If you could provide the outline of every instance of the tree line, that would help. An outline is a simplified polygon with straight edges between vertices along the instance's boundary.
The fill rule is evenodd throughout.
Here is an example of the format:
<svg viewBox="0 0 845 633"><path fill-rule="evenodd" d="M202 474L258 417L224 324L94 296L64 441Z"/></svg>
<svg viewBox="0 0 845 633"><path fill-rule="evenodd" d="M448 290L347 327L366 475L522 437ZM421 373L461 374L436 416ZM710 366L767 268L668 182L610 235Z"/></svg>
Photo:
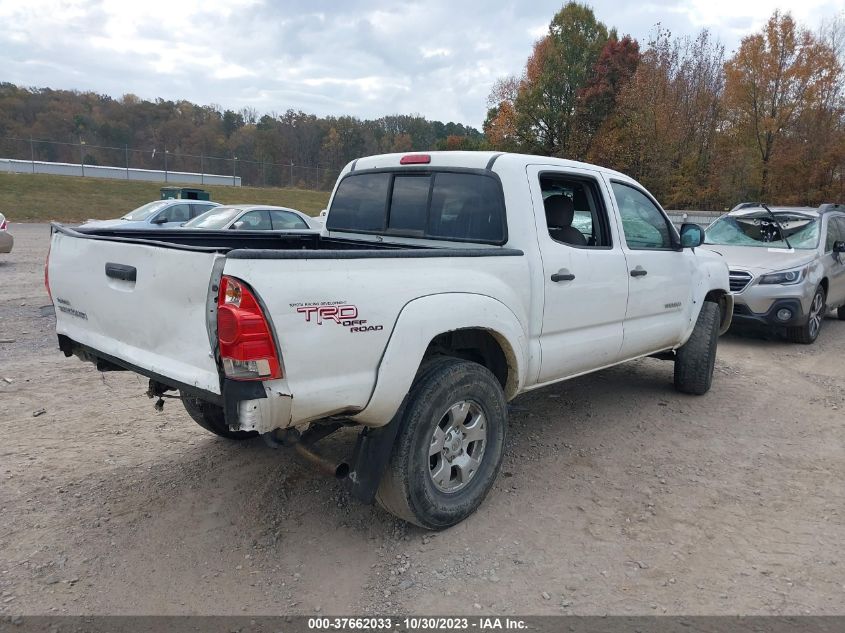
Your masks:
<svg viewBox="0 0 845 633"><path fill-rule="evenodd" d="M0 157L122 166L125 161L136 168L161 169L231 173L234 157L238 157L237 174L244 177L244 184L291 185L289 174L296 174L293 184L313 186L313 168L318 168L319 186L330 187L340 169L348 162L360 156L417 149L482 149L484 138L479 130L459 123L432 121L418 115L394 115L366 121L352 116L320 117L295 110L260 115L253 107L236 111L189 102L158 99L150 102L129 93L118 99L98 93L23 87L0 82ZM285 168L292 162L297 170Z"/></svg>
<svg viewBox="0 0 845 633"><path fill-rule="evenodd" d="M705 29L695 37L676 37L658 25L645 46L600 22L590 7L570 1L552 18L547 34L536 43L521 74L499 80L490 94L484 132L491 148L578 159L616 169L642 181L667 207L723 209L740 201L761 200L774 203L815 205L821 202L845 202L845 92L843 88L843 59L845 51L845 16L826 22L816 33L796 23L790 15L775 11L760 32L746 36L733 56L726 58L724 47Z"/></svg>

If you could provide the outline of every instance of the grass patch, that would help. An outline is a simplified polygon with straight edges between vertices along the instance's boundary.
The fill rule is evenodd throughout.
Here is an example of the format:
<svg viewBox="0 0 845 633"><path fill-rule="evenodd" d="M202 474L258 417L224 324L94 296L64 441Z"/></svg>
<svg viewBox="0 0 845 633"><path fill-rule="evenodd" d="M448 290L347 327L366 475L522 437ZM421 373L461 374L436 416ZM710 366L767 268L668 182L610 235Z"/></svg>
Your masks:
<svg viewBox="0 0 845 633"><path fill-rule="evenodd" d="M159 189L165 184L40 174L16 174L0 173L0 210L10 222L32 221L80 222L89 219L105 219L116 218L137 207L160 197ZM226 204L263 204L292 207L314 216L327 205L329 192L296 189L217 186L204 186L214 201Z"/></svg>

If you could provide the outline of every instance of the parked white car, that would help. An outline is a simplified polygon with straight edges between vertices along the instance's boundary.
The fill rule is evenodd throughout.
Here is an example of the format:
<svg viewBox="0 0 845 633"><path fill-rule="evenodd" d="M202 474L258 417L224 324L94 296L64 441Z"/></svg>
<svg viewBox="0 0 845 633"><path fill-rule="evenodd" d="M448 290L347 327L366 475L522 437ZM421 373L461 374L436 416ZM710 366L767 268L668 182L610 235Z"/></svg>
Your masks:
<svg viewBox="0 0 845 633"><path fill-rule="evenodd" d="M8 223L4 215L0 212L0 253L6 254L11 252L14 244L14 239L12 235L8 230Z"/></svg>
<svg viewBox="0 0 845 633"><path fill-rule="evenodd" d="M295 209L285 207L261 205L229 205L217 207L206 212L190 221L183 224L183 228L187 228L224 230L228 229L239 230L283 230L290 231L313 230L319 230L323 227L306 214Z"/></svg>
<svg viewBox="0 0 845 633"><path fill-rule="evenodd" d="M150 397L178 390L191 417L212 433L236 440L261 434L271 443L289 444L325 467L312 443L344 424L361 428L351 459L331 468L357 499L377 502L404 520L435 530L457 523L475 510L490 489L502 462L508 416L506 403L518 394L643 356L653 355L674 361L674 386L684 393L703 394L711 387L718 337L730 324L733 302L724 258L699 247L704 233L698 225L683 225L679 234L655 199L640 184L620 173L587 164L546 157L478 152L432 152L363 157L343 169L330 201L325 230L319 234L232 233L223 237L175 230L155 240L125 240L121 231L54 226L47 275L56 310L60 350L97 363L101 370L128 369L150 378Z"/></svg>
<svg viewBox="0 0 845 633"><path fill-rule="evenodd" d="M219 206L216 202L200 200L167 199L153 201L145 204L116 219L104 220L89 220L85 225L91 227L142 230L172 229L177 227L209 210Z"/></svg>

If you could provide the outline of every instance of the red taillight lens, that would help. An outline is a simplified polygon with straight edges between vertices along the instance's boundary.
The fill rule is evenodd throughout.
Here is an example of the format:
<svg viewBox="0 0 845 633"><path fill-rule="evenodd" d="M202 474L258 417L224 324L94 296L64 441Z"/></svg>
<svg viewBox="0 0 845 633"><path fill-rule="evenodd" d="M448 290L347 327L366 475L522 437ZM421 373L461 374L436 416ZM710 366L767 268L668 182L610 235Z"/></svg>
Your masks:
<svg viewBox="0 0 845 633"><path fill-rule="evenodd" d="M8 223L7 220L4 219L1 223L0 221L0 231L6 231L8 227Z"/></svg>
<svg viewBox="0 0 845 633"><path fill-rule="evenodd" d="M431 156L427 154L411 154L403 156L400 160L400 165L423 164L429 164L431 160Z"/></svg>
<svg viewBox="0 0 845 633"><path fill-rule="evenodd" d="M282 378L281 366L269 325L256 298L244 283L232 277L223 276L218 297L217 329L219 347L225 374L229 378L237 380L265 380Z"/></svg>
<svg viewBox="0 0 845 633"><path fill-rule="evenodd" d="M47 256L45 261L44 276L44 282L47 293L51 303L53 303L52 296L49 283L49 260L51 248L51 242L48 247L48 251Z"/></svg>

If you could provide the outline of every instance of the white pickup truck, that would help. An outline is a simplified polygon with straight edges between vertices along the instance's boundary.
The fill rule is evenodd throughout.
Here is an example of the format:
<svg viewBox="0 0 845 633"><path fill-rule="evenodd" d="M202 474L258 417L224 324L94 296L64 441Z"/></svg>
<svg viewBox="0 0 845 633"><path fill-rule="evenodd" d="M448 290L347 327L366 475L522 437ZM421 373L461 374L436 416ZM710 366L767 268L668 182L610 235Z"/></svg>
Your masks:
<svg viewBox="0 0 845 633"><path fill-rule="evenodd" d="M361 427L351 459L333 469L357 499L378 503L403 519L434 530L453 525L474 512L492 486L502 460L507 421L507 402L521 393L647 355L674 360L676 389L698 395L710 389L718 337L730 324L732 305L727 266L720 256L698 247L704 234L698 225L684 225L678 233L651 194L625 175L587 164L545 157L479 152L374 155L351 162L341 173L331 198L325 227L320 234L162 230L147 232L54 226L45 279L56 309L59 348L107 370L127 369L149 377L151 398L177 391L191 417L212 433L236 440L261 434L272 443L288 444L325 466L312 443L341 426Z"/></svg>

